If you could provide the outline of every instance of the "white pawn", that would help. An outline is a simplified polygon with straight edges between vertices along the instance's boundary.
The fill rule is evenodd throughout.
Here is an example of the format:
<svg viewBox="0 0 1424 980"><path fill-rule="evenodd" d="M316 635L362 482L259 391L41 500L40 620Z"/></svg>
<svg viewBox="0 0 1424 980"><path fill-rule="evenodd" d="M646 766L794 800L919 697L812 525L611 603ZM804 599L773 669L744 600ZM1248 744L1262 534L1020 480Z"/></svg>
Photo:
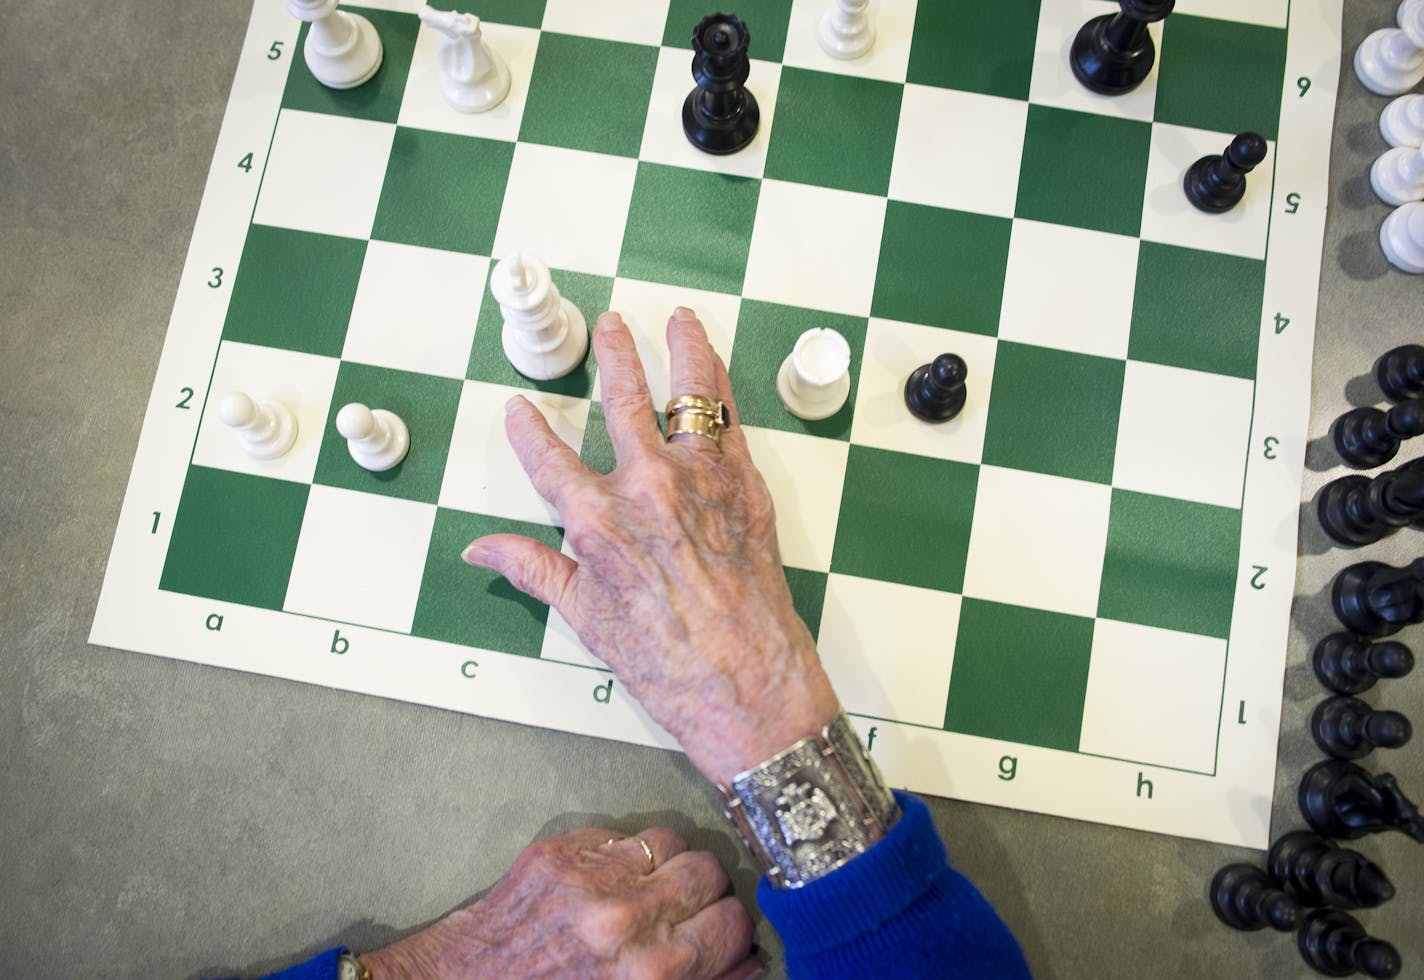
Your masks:
<svg viewBox="0 0 1424 980"><path fill-rule="evenodd" d="M517 253L499 262L491 275L491 290L501 309L504 319L502 342L507 359L519 373L534 380L551 380L568 374L584 360L588 346L588 330L584 317L572 303L560 295L545 264L535 258Z"/></svg>
<svg viewBox="0 0 1424 980"><path fill-rule="evenodd" d="M1385 202L1397 206L1424 199L1424 149L1413 147L1399 147L1388 150L1379 157L1371 167L1370 180L1375 193Z"/></svg>
<svg viewBox="0 0 1424 980"><path fill-rule="evenodd" d="M1394 147L1417 147L1424 143L1424 94L1407 94L1394 99L1381 113L1379 126L1381 134L1387 143Z"/></svg>
<svg viewBox="0 0 1424 980"><path fill-rule="evenodd" d="M337 10L337 0L286 0L287 10L294 16L311 24L304 48L305 60L312 74L321 84L334 89L349 89L364 83L374 75L382 63L383 49L380 38L371 22L361 15Z"/></svg>
<svg viewBox="0 0 1424 980"><path fill-rule="evenodd" d="M794 416L809 421L824 419L834 415L846 402L850 388L849 368L850 348L844 337L835 330L824 328L814 328L802 334L781 366L777 380L777 393L785 408Z"/></svg>
<svg viewBox="0 0 1424 980"><path fill-rule="evenodd" d="M500 104L508 93L511 81L509 69L504 61L484 43L479 18L471 14L438 11L427 4L419 10L420 21L443 34L438 43L437 55L442 93L449 104L459 111L469 113L484 112Z"/></svg>
<svg viewBox="0 0 1424 980"><path fill-rule="evenodd" d="M849 60L859 58L867 54L875 44L875 26L866 11L870 0L835 0L834 6L824 14L819 23L818 38L821 47L829 55L840 60Z"/></svg>
<svg viewBox="0 0 1424 980"><path fill-rule="evenodd" d="M404 421L393 413L382 409L373 410L361 403L351 403L343 407L336 416L336 429L348 442L348 449L355 462L363 468L373 472L386 471L396 466L406 457L410 442L408 429Z"/></svg>
<svg viewBox="0 0 1424 980"><path fill-rule="evenodd" d="M1358 46L1354 60L1355 71L1363 86L1379 95L1396 96L1407 92L1424 79L1424 0L1403 0L1398 11L1398 28L1386 28L1373 32Z"/></svg>
<svg viewBox="0 0 1424 980"><path fill-rule="evenodd" d="M235 431L240 445L253 458L265 460L273 459L288 453L297 437L297 424L293 413L281 402L269 400L257 402L242 392L230 392L219 401L217 413L222 423Z"/></svg>
<svg viewBox="0 0 1424 980"><path fill-rule="evenodd" d="M1383 223L1380 235L1382 248L1389 261L1404 272L1415 274L1424 274L1424 203L1412 202L1397 208Z"/></svg>

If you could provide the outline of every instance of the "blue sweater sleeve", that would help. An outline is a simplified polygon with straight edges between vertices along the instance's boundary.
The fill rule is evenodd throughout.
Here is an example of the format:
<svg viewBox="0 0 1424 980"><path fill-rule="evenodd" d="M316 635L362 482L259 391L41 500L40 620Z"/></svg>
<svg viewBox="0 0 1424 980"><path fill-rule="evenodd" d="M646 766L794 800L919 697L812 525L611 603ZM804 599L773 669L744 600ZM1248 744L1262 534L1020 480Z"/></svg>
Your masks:
<svg viewBox="0 0 1424 980"><path fill-rule="evenodd" d="M335 980L337 973L337 962L341 954L347 952L346 947L334 947L305 962L295 965L277 973L266 976L262 980Z"/></svg>
<svg viewBox="0 0 1424 980"><path fill-rule="evenodd" d="M784 941L787 970L792 977L812 977L822 980L876 976L903 978L1028 978L1028 966L1011 932L971 882L951 867L927 806L913 795L896 792L904 814L887 836L859 857L826 876L797 889L776 890L763 878L758 890L758 905Z"/></svg>

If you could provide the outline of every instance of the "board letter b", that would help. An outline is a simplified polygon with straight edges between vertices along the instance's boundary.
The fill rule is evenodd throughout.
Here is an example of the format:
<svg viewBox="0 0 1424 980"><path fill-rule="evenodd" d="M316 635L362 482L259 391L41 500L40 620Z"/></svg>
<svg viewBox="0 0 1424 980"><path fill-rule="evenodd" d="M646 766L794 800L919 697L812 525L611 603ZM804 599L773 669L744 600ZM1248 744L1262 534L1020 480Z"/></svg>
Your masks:
<svg viewBox="0 0 1424 980"><path fill-rule="evenodd" d="M339 629L334 631L330 652L337 655L343 655L347 653L350 647L349 640L341 636Z"/></svg>

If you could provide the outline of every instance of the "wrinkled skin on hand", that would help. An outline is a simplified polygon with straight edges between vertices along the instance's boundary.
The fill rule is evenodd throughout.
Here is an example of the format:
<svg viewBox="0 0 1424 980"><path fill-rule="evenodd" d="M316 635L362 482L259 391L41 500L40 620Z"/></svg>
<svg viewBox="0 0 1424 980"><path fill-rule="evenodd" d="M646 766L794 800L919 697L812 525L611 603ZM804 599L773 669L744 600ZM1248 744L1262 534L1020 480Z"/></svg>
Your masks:
<svg viewBox="0 0 1424 980"><path fill-rule="evenodd" d="M528 846L485 899L392 946L360 956L375 980L432 980L450 978L712 978L740 980L759 972L760 962L751 955L752 922L737 900L726 896L728 879L715 858L707 852L690 852L676 832L660 827L641 832L653 855L653 871L641 844L612 831L589 827Z"/></svg>
<svg viewBox="0 0 1424 980"><path fill-rule="evenodd" d="M794 611L777 547L773 502L738 426L727 372L692 310L678 309L668 323L673 392L718 398L731 409L734 424L721 434L720 445L692 432L665 443L631 333L616 313L604 314L593 333L604 411L618 465L605 477L586 466L554 433L533 404L518 396L507 405L506 434L536 490L559 511L573 558L522 536L492 535L471 543L465 561L499 571L521 590L553 606L657 722L678 740L694 764L714 782L723 783L829 723L839 706L808 630Z"/></svg>

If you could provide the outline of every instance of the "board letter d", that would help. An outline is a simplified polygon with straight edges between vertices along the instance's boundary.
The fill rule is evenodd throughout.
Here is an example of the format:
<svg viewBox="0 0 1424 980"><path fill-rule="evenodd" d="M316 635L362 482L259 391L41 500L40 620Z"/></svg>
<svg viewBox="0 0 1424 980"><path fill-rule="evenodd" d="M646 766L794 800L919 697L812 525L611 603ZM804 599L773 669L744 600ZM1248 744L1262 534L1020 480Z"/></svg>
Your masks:
<svg viewBox="0 0 1424 980"><path fill-rule="evenodd" d="M597 685L593 690L593 697L595 701L603 704L607 704L611 702L611 696L613 688L613 680L611 679L604 684Z"/></svg>

